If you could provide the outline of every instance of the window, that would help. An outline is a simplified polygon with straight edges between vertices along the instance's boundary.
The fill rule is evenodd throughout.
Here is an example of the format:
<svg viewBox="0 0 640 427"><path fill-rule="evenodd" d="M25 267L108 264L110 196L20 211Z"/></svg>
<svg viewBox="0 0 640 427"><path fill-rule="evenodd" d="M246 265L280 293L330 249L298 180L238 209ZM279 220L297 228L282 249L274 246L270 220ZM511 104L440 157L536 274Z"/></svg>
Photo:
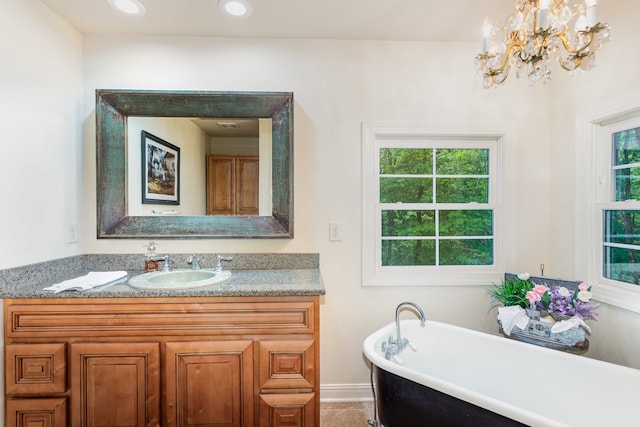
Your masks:
<svg viewBox="0 0 640 427"><path fill-rule="evenodd" d="M493 211L489 204L489 162L491 148L446 148L442 145L423 143L420 148L396 148L383 145L379 150L379 203L381 234L381 266L420 265L493 265Z"/></svg>
<svg viewBox="0 0 640 427"><path fill-rule="evenodd" d="M581 112L577 114L576 163L577 173L576 250L576 271L579 277L593 285L594 297L598 300L619 307L640 313L640 205L640 101L636 94L631 94Z"/></svg>
<svg viewBox="0 0 640 427"><path fill-rule="evenodd" d="M635 285L640 285L640 263L640 209L630 209L629 202L640 201L640 126L617 131L608 129L611 152L610 175L612 182L610 198L611 204L603 209L603 278Z"/></svg>
<svg viewBox="0 0 640 427"><path fill-rule="evenodd" d="M363 127L364 190L363 211L363 285L419 285L453 283L467 284L499 281L503 263L502 248L502 171L498 169L502 162L502 135L479 133L432 133L427 130L410 127Z"/></svg>

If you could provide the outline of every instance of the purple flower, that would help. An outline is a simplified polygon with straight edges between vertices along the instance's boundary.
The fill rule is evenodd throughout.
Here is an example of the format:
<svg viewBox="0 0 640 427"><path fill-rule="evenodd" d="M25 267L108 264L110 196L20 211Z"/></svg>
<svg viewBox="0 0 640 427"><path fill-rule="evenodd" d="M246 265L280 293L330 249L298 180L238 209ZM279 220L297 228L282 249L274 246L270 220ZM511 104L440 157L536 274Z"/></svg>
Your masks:
<svg viewBox="0 0 640 427"><path fill-rule="evenodd" d="M536 306L540 309L546 310L552 315L572 317L577 316L583 319L597 319L598 314L595 310L598 308L598 304L593 304L586 298L578 299L578 291L570 291L564 287L556 286L552 286L542 298L541 301L536 302ZM584 288L579 290L585 292Z"/></svg>

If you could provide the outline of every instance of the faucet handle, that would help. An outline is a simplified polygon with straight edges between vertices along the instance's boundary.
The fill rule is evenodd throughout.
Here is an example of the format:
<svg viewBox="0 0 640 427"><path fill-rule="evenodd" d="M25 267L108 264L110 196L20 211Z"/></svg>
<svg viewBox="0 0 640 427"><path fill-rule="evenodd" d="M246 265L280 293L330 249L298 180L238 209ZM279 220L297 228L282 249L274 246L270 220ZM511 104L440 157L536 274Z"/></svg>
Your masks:
<svg viewBox="0 0 640 427"><path fill-rule="evenodd" d="M222 266L221 262L224 261L232 261L234 257L228 256L217 255L216 258L216 264L215 271L218 272L222 272Z"/></svg>

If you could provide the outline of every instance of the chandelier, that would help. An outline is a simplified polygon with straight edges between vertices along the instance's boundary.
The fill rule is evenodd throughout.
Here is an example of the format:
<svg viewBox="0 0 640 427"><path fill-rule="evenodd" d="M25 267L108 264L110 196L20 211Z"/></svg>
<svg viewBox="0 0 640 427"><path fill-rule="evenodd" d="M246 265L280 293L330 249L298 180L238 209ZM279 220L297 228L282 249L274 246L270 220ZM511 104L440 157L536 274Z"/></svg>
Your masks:
<svg viewBox="0 0 640 427"><path fill-rule="evenodd" d="M588 0L570 5L568 0L517 0L516 9L502 25L493 25L486 19L483 28L482 53L475 58L476 69L483 75L483 84L485 88L498 86L505 82L511 69L515 69L516 78L527 75L529 86L541 81L545 83L551 79L552 73L550 58L557 56L561 67L570 72L578 72L591 69L596 65L595 52L606 42L610 40L610 29L608 24L598 22L596 14L597 0Z"/></svg>

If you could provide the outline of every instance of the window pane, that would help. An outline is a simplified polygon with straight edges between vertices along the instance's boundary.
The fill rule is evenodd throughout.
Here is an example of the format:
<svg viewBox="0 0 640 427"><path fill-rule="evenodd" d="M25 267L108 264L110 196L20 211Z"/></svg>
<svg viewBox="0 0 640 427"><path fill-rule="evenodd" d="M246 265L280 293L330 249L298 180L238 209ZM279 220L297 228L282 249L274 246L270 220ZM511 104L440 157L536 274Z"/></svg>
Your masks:
<svg viewBox="0 0 640 427"><path fill-rule="evenodd" d="M625 165L637 162L640 162L640 127L619 132L613 133L614 153L614 165Z"/></svg>
<svg viewBox="0 0 640 427"><path fill-rule="evenodd" d="M435 242L432 240L382 240L382 266L407 266L430 265L435 265Z"/></svg>
<svg viewBox="0 0 640 427"><path fill-rule="evenodd" d="M605 218L604 241L608 243L612 243L634 245L640 245L640 211L624 210L611 210L605 212Z"/></svg>
<svg viewBox="0 0 640 427"><path fill-rule="evenodd" d="M436 149L436 173L448 175L489 175L489 149Z"/></svg>
<svg viewBox="0 0 640 427"><path fill-rule="evenodd" d="M394 203L398 202L411 203L431 203L433 196L432 178L396 178L380 177L380 203Z"/></svg>
<svg viewBox="0 0 640 427"><path fill-rule="evenodd" d="M640 260L640 251L631 249L608 247L604 247L604 277L610 279L635 285L640 284L640 265L636 263Z"/></svg>
<svg viewBox="0 0 640 427"><path fill-rule="evenodd" d="M440 240L440 254L439 265L493 265L493 239L470 239L468 240Z"/></svg>
<svg viewBox="0 0 640 427"><path fill-rule="evenodd" d="M640 168L636 167L620 169L615 170L616 201L635 200L640 200Z"/></svg>
<svg viewBox="0 0 640 427"><path fill-rule="evenodd" d="M382 148L380 151L380 174L432 174L432 149L412 149L406 148L400 149Z"/></svg>
<svg viewBox="0 0 640 427"><path fill-rule="evenodd" d="M466 203L471 202L488 203L488 196L489 178L438 178L436 181L436 203Z"/></svg>
<svg viewBox="0 0 640 427"><path fill-rule="evenodd" d="M444 210L440 211L439 222L439 236L493 236L493 216L491 210Z"/></svg>
<svg viewBox="0 0 640 427"><path fill-rule="evenodd" d="M435 236L435 212L432 210L382 210L382 236L394 236L398 237L407 236Z"/></svg>

